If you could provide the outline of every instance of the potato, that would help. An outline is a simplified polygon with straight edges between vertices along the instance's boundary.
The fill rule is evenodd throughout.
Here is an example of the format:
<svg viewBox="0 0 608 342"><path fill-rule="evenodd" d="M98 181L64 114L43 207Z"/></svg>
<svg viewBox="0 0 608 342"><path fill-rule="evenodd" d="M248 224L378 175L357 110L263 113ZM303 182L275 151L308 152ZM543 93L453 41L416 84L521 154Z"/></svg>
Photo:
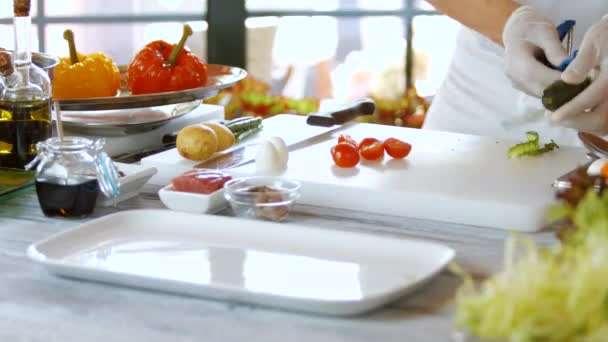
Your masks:
<svg viewBox="0 0 608 342"><path fill-rule="evenodd" d="M216 152L218 148L218 138L214 130L206 126L197 124L184 127L178 134L176 141L176 146L178 151L181 156L187 159L197 161L206 160Z"/></svg>
<svg viewBox="0 0 608 342"><path fill-rule="evenodd" d="M218 140L218 151L223 151L234 145L236 140L234 134L225 126L221 124L213 122L206 122L202 124L214 130L217 136Z"/></svg>

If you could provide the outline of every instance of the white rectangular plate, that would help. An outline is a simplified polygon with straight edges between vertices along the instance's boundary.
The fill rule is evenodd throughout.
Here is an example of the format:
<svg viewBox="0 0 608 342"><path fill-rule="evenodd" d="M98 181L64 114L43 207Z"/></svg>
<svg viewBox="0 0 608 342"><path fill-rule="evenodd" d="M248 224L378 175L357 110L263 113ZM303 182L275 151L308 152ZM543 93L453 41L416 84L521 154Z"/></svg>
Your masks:
<svg viewBox="0 0 608 342"><path fill-rule="evenodd" d="M446 246L428 242L382 237L365 234L219 216L189 214L162 210L137 210L117 213L84 223L76 228L31 245L28 250L29 256L47 267L50 272L65 276L231 301L248 303L319 314L345 316L364 313L384 305L402 296L425 283L442 270L454 258L454 251Z"/></svg>

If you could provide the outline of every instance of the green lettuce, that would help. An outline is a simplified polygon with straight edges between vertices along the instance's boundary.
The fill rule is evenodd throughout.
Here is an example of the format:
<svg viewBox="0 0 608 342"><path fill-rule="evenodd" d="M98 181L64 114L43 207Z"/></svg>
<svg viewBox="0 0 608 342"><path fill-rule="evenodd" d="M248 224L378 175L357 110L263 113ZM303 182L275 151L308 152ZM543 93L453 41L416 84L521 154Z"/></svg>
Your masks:
<svg viewBox="0 0 608 342"><path fill-rule="evenodd" d="M479 338L521 342L544 341L590 341L608 341L608 191L601 195L590 190L575 209L554 208L555 218L571 218L577 228L561 245L546 247L537 246L529 237L513 236L507 240L505 251L505 269L476 287L471 279L466 279L457 296L457 309L455 315L455 323L457 327Z"/></svg>

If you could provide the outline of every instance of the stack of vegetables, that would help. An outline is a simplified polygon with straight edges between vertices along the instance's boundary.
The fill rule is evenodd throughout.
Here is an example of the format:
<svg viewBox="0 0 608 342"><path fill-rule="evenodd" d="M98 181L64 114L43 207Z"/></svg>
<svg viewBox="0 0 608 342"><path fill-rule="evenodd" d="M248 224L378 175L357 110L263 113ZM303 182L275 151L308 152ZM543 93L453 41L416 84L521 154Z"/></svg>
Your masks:
<svg viewBox="0 0 608 342"><path fill-rule="evenodd" d="M376 103L376 114L371 118L366 118L367 122L415 128L421 128L424 122L430 103L424 98L420 96L415 88L409 88L401 97L394 99L372 97Z"/></svg>
<svg viewBox="0 0 608 342"><path fill-rule="evenodd" d="M254 76L249 76L234 87L223 91L215 97L204 101L207 103L225 106L225 114L227 119L231 119L244 116L259 116L264 118L285 113L291 113L301 115L306 115L319 111L320 100L315 98L294 99L289 97L271 94L269 85L258 80ZM361 117L356 120L364 122L418 128L422 127L429 104L424 98L418 95L416 89L412 88L396 99L372 97L376 103L376 113L372 116Z"/></svg>
<svg viewBox="0 0 608 342"><path fill-rule="evenodd" d="M206 86L208 79L207 64L187 50L186 41L193 33L190 25L184 25L182 36L177 45L160 40L149 42L136 55L125 69L126 79L122 79L120 70L110 56L100 53L84 55L77 51L72 31L68 30L63 34L69 45L70 56L63 58L56 69L53 81L53 96L57 99L74 99L98 97L111 97L127 90L134 95L169 92ZM305 115L319 111L320 99L310 98L296 99L271 93L270 86L250 75L230 89L223 90L215 97L205 100L204 103L223 105L225 109L225 116L227 120L243 117L260 117L264 118L285 113ZM377 110L373 116L360 117L358 121L418 128L422 126L429 103L417 93L416 88L409 88L400 98L392 99L372 97L375 101Z"/></svg>
<svg viewBox="0 0 608 342"><path fill-rule="evenodd" d="M482 283L478 289L468 277L457 298L456 324L458 328L485 340L512 341L608 341L608 192L604 192L606 181L602 176L589 176L584 169L571 179L572 185L568 190L558 192L560 203L551 209L552 219L560 223L559 236L561 244L550 247L540 247L530 240L516 237L508 240L505 255L505 270Z"/></svg>
<svg viewBox="0 0 608 342"><path fill-rule="evenodd" d="M223 90L215 97L203 101L209 104L223 105L225 108L225 115L226 119L232 119L247 116L255 116L265 118L280 114L289 113L301 115L306 115L318 111L320 102L318 99L313 98L295 99L284 96L271 94L269 85L250 75L230 89Z"/></svg>

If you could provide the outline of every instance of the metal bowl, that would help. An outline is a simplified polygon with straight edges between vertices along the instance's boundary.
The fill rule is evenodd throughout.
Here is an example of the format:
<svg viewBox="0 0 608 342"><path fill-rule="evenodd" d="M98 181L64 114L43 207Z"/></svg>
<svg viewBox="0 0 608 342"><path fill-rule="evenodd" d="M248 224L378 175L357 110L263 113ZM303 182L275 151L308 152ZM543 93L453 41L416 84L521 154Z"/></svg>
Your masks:
<svg viewBox="0 0 608 342"><path fill-rule="evenodd" d="M122 82L118 96L74 99L63 99L58 101L63 111L89 111L112 110L139 108L144 108L191 102L212 97L218 94L221 90L232 86L247 76L247 72L243 69L230 66L211 64L207 64L208 76L208 80L206 85L201 87L169 92L145 94L131 95L127 86L126 78L127 76L127 66L120 66Z"/></svg>
<svg viewBox="0 0 608 342"><path fill-rule="evenodd" d="M52 72L57 64L59 63L59 58L48 54L33 52L32 55L32 62L42 69L47 71L48 72Z"/></svg>
<svg viewBox="0 0 608 342"><path fill-rule="evenodd" d="M55 66L59 64L59 58L51 55L37 52L32 52L32 62L39 67L44 70L48 73L50 78L52 79ZM4 51L9 53L13 53L13 51L0 48L0 51Z"/></svg>

